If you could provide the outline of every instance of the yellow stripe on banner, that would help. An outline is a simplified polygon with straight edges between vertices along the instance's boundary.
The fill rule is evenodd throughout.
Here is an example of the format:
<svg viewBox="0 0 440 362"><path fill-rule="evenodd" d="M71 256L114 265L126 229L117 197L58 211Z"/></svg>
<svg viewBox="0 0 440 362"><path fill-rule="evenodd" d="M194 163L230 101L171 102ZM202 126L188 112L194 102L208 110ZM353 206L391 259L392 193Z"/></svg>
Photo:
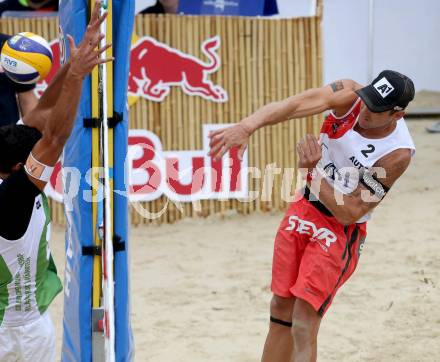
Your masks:
<svg viewBox="0 0 440 362"><path fill-rule="evenodd" d="M40 75L40 79L45 78L51 69L52 63L49 57L45 55L39 53L27 52L20 52L16 50L11 48L6 42L2 49L2 53L15 59L32 66Z"/></svg>
<svg viewBox="0 0 440 362"><path fill-rule="evenodd" d="M98 308L101 304L102 280L102 269L101 256L96 254L93 258L93 297L92 304L93 308ZM93 172L92 183L92 191L93 199L92 206L93 228L94 242L95 246L101 246L102 243L99 237L97 221L98 215L98 211L97 209L98 205L96 201L97 197L97 193L99 186L99 180ZM91 90L92 112L92 118L99 118L99 105L98 82L98 68L96 65L91 74ZM95 169L100 167L100 153L99 132L99 128L92 128L92 167ZM90 13L93 8L96 0L91 0L90 5Z"/></svg>

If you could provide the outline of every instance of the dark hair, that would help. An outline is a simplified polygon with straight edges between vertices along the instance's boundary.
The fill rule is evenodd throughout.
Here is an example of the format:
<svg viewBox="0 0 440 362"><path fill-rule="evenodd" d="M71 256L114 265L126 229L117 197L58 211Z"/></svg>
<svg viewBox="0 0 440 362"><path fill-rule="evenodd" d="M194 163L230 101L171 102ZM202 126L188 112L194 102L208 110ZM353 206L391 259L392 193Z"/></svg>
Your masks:
<svg viewBox="0 0 440 362"><path fill-rule="evenodd" d="M28 126L12 124L10 125L0 127L0 172L5 173L11 173L14 166L19 163L25 163L33 147L42 136L40 132L36 129Z"/></svg>

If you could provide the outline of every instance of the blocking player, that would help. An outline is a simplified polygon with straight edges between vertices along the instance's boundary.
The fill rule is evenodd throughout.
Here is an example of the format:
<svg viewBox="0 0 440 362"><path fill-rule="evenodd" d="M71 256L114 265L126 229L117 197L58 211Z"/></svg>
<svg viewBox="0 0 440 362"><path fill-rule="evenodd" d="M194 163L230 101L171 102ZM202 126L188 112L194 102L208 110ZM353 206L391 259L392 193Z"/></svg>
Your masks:
<svg viewBox="0 0 440 362"><path fill-rule="evenodd" d="M366 223L375 207L382 201L394 183L408 167L415 148L404 120L405 109L414 96L414 84L409 78L395 71L385 70L369 85L364 87L352 80L339 80L321 88L311 89L278 102L268 104L236 125L212 132L210 136L210 155L220 158L232 147L240 147L239 155L243 155L250 137L257 129L293 118L299 118L330 111L322 126L319 140L313 135L308 135L298 143L297 150L299 158L298 167L304 174L306 185L301 197L291 204L282 221L275 238L271 287L273 296L270 307L270 326L261 361L315 361L317 357L317 336L321 320L331 304L338 289L345 283L355 270L366 236Z"/></svg>
<svg viewBox="0 0 440 362"><path fill-rule="evenodd" d="M99 16L100 3L97 2L83 39L76 49L72 36L68 36L70 47L70 58L67 64L63 66L34 109L24 116L23 121L25 125L11 125L0 127L0 216L0 361L19 361L46 362L55 360L55 338L53 325L47 310L49 305L62 288L50 251L48 243L50 235L50 213L47 199L43 190L71 132L80 98L83 80L97 64L109 61L112 59L100 59L100 55L111 45L95 50L103 36L99 32L99 26L107 16Z"/></svg>

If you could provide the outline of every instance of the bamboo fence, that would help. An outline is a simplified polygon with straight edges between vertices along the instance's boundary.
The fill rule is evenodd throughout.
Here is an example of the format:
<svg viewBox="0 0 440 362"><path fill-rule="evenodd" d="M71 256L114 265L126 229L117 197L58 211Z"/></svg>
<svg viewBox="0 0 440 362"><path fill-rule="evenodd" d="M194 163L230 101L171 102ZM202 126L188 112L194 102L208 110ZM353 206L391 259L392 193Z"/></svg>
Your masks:
<svg viewBox="0 0 440 362"><path fill-rule="evenodd" d="M216 103L197 96L186 95L179 87L172 87L169 95L161 102L155 102L140 98L130 108L130 129L146 129L153 132L160 138L164 150L202 150L202 124L207 123L220 124L235 123L269 102L280 100L309 88L321 86L322 80L321 32L321 11L319 6L316 17L288 19L264 19L260 18L156 15L136 16L134 32L139 38L146 35L205 61L200 45L206 39L219 34L222 46L217 50L222 64L218 71L209 75L211 81L227 91L229 99L226 103ZM249 214L258 211L281 210L286 208L285 196L293 194L296 174L291 170L297 166L296 144L306 132L318 134L320 116L315 116L301 119L291 120L257 131L251 138L248 157L249 166L259 168L263 173L267 165L273 164L282 171L275 174L273 187L263 187L263 179L249 178L249 190L258 190L261 196L254 201L245 203L237 200L201 200L199 209L190 203L183 203L180 210L172 202L168 203L168 210L155 220L144 219L132 208L131 219L132 225L173 222L185 217L204 217L216 213L224 214L231 209L243 214ZM57 37L58 24L56 19L18 19L6 18L0 20L0 31L11 34L23 31L33 31L51 40ZM154 201L142 203L142 207L153 213L159 212L167 202L165 196ZM63 210L60 204L52 202L53 218L56 223L63 223ZM282 189L283 175L288 186Z"/></svg>

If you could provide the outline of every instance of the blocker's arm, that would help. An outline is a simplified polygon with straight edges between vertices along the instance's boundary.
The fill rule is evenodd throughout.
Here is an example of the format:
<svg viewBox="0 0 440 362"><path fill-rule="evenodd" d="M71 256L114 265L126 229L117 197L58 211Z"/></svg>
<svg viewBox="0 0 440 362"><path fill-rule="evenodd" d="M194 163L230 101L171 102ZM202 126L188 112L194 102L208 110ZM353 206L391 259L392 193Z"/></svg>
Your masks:
<svg viewBox="0 0 440 362"><path fill-rule="evenodd" d="M35 108L38 102L38 100L34 93L34 89L28 91L17 93L18 103L20 111L20 114L24 116L25 115L27 114Z"/></svg>
<svg viewBox="0 0 440 362"><path fill-rule="evenodd" d="M112 58L108 59L101 59L100 56L111 46L109 44L98 50L95 50L99 43L103 37L99 32L100 24L105 21L106 15L99 16L100 2L97 1L86 32L83 39L76 49L72 36L68 36L71 52L70 65L65 75L60 87L60 94L55 104L43 111L45 114L43 117L48 120L45 123L41 139L37 142L28 158L25 167L30 180L41 190L43 190L48 180L48 175L51 171L51 167L55 165L72 130L80 98L82 87L83 78L90 73L95 66L112 60Z"/></svg>
<svg viewBox="0 0 440 362"><path fill-rule="evenodd" d="M37 129L42 133L49 115L50 110L57 102L61 94L61 89L65 80L67 74L70 67L70 61L63 66L59 70L41 97L38 101L36 107L27 113L23 113L24 115L22 119L24 124Z"/></svg>

